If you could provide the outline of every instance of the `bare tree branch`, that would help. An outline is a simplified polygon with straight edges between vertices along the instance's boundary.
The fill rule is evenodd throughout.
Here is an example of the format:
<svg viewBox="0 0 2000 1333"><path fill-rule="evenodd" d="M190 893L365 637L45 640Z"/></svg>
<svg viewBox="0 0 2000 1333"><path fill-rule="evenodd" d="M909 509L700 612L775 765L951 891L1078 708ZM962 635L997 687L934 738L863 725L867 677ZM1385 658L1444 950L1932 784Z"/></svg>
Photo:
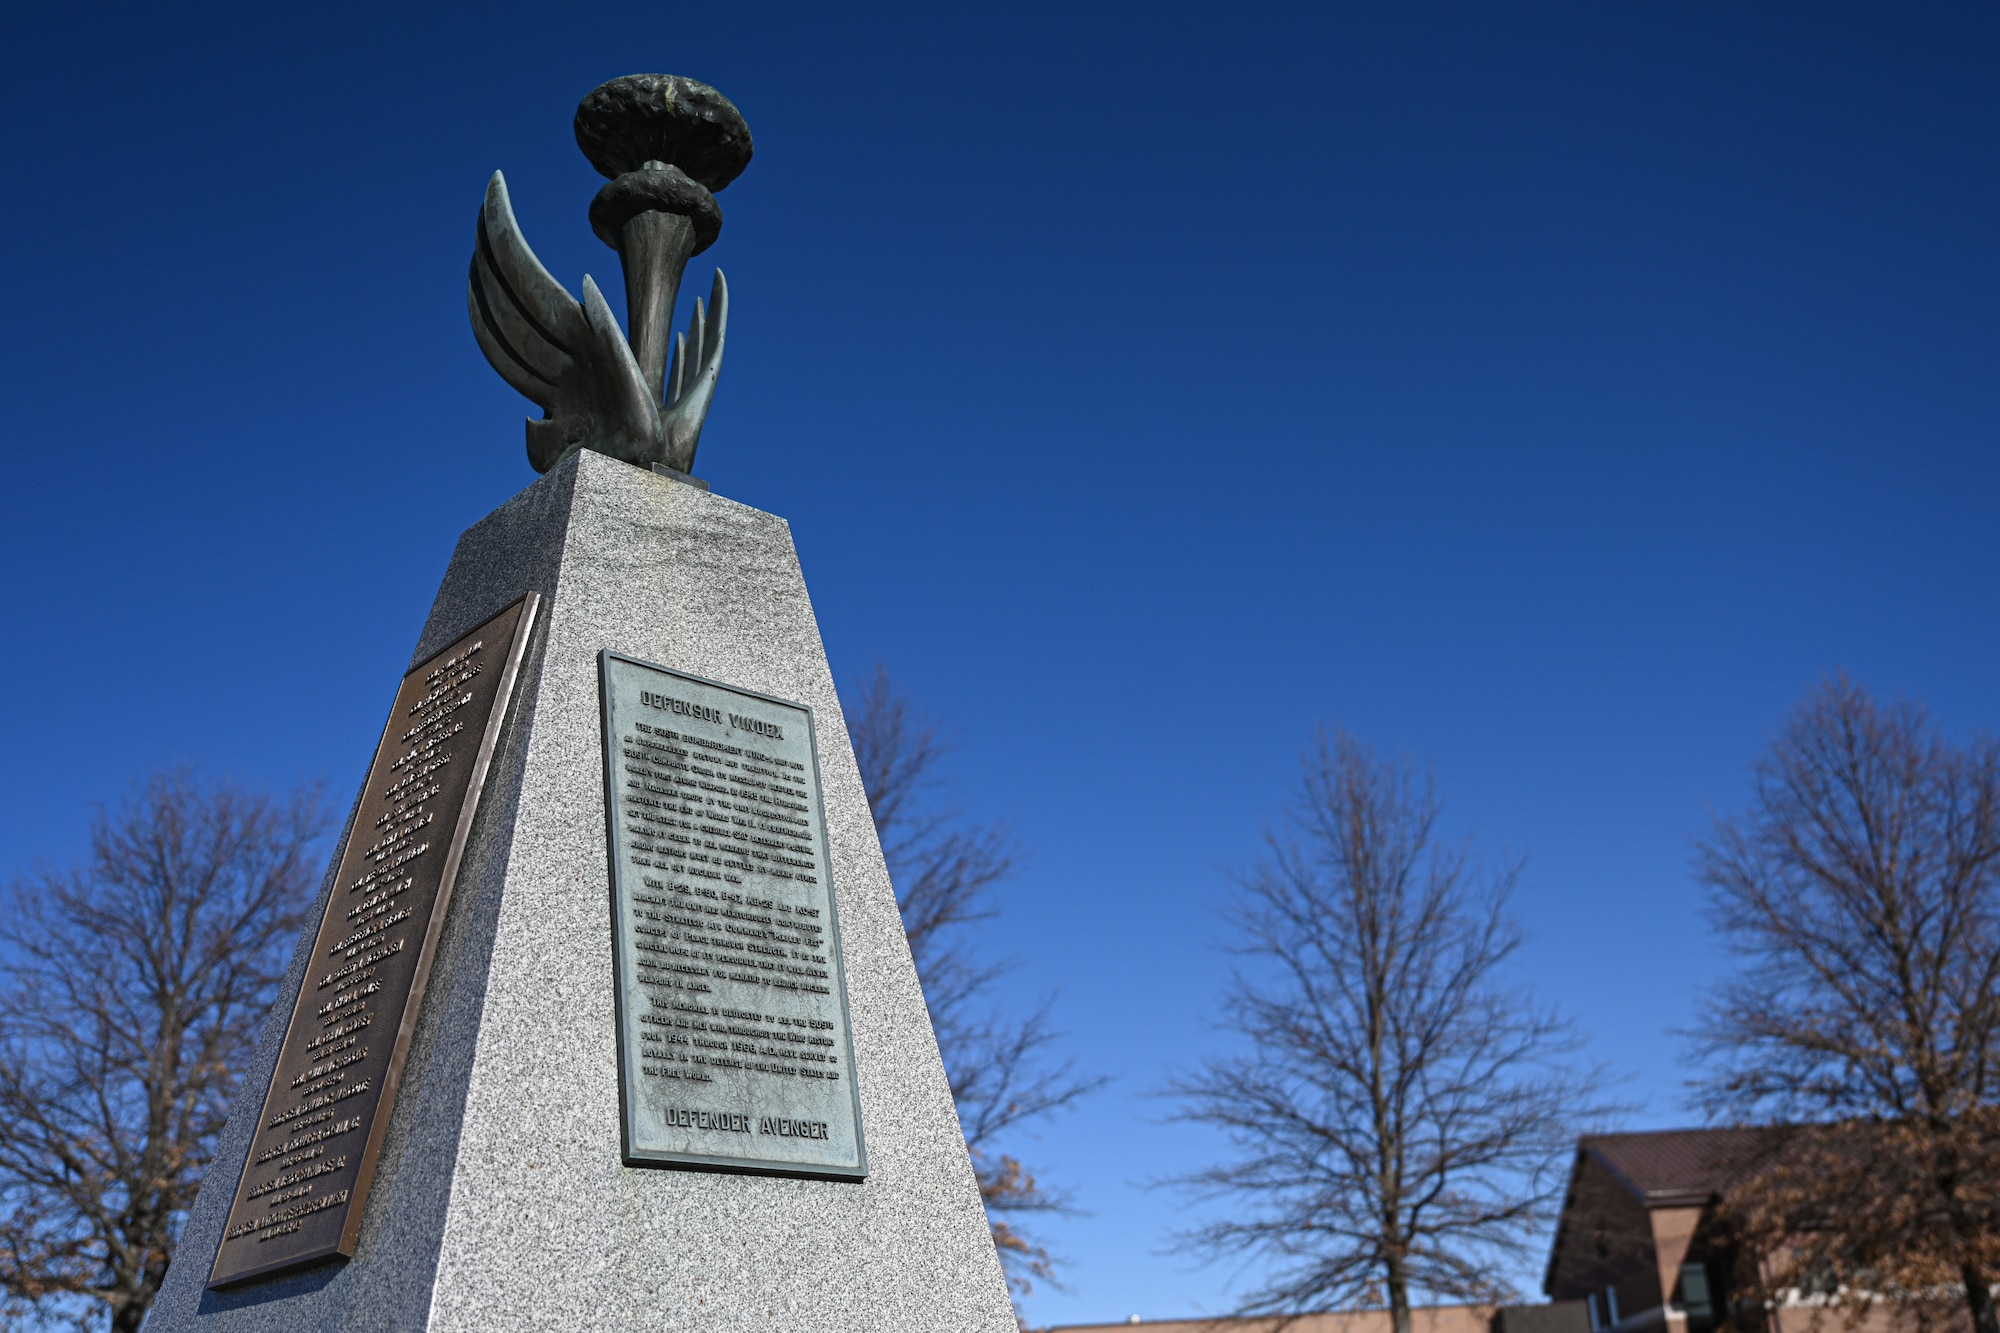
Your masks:
<svg viewBox="0 0 2000 1333"><path fill-rule="evenodd" d="M1757 766L1749 808L1737 818L1718 817L1696 860L1715 926L1746 966L1713 994L1697 1036L1710 1068L1698 1091L1713 1116L1807 1122L1732 1195L1733 1222L1762 1260L1762 1278L1778 1287L1807 1287L1860 1313L1877 1300L1894 1299L1926 1317L1940 1302L1963 1303L1977 1333L2000 1333L1991 1291L2000 1258L2000 747L1987 740L1951 747L1916 705L1883 706L1843 676L1809 694Z"/></svg>
<svg viewBox="0 0 2000 1333"><path fill-rule="evenodd" d="M311 847L327 827L318 792L309 789L282 803L224 784L202 785L185 771L157 775L95 821L88 858L68 871L38 871L13 882L0 930L0 1287L13 1311L90 1326L107 1314L114 1333L136 1330L165 1276L179 1231L312 901L315 873Z"/></svg>
<svg viewBox="0 0 2000 1333"><path fill-rule="evenodd" d="M1254 969L1235 974L1224 1002L1225 1023L1248 1039L1248 1053L1213 1058L1166 1089L1183 1101L1180 1119L1219 1127L1236 1150L1228 1161L1170 1180L1199 1198L1233 1200L1232 1212L1182 1235L1182 1247L1210 1258L1241 1254L1271 1261L1273 1275L1244 1301L1245 1313L1292 1314L1331 1307L1388 1305L1397 1333L1409 1333L1411 1296L1490 1301L1507 1295L1496 1262L1520 1257L1557 1202L1577 1124L1607 1110L1595 1104L1596 1075L1576 1073L1564 1061L1578 1044L1564 1020L1500 978L1521 939L1505 908L1520 867L1482 872L1466 847L1440 843L1438 801L1429 774L1375 758L1351 736L1322 730L1304 755L1302 782L1283 835L1269 834L1265 861L1236 877L1239 892L1224 913L1240 934L1239 953Z"/></svg>
<svg viewBox="0 0 2000 1333"><path fill-rule="evenodd" d="M1055 1259L1007 1216L1068 1210L1065 1198L1041 1184L1021 1161L999 1149L1006 1136L1069 1107L1106 1080L1078 1074L1073 1063L1052 1058L1060 1034L1050 1027L1048 1002L1025 1016L1004 1014L990 990L1007 966L983 960L973 951L962 928L994 915L989 892L1013 870L1017 853L1012 838L1002 825L967 826L956 809L935 801L939 765L952 748L881 666L855 690L846 710L848 727L987 1213L997 1251L1016 1298L1028 1294L1035 1279L1055 1283Z"/></svg>

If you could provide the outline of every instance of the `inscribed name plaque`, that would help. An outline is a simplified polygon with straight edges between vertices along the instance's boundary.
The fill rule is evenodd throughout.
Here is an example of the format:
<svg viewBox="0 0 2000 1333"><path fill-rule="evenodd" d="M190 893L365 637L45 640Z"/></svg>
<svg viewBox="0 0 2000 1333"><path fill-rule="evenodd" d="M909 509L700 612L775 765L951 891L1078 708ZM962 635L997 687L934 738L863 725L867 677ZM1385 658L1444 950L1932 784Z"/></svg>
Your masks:
<svg viewBox="0 0 2000 1333"><path fill-rule="evenodd" d="M608 817L610 826L624 1157L627 1163L859 1180L867 1174L811 709L605 652L601 653Z"/></svg>
<svg viewBox="0 0 2000 1333"><path fill-rule="evenodd" d="M532 592L405 676L373 761L250 1147L209 1284L220 1287L336 1256L351 1256L451 891L539 601Z"/></svg>

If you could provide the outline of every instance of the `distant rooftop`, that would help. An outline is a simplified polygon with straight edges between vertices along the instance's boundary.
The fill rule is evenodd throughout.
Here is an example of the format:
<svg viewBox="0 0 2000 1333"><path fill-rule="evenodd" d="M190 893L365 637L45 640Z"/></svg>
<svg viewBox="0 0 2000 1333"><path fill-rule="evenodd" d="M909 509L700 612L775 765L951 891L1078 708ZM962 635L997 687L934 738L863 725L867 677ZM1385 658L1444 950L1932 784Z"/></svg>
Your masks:
<svg viewBox="0 0 2000 1333"><path fill-rule="evenodd" d="M1579 1149L1596 1157L1649 1207L1700 1205L1721 1194L1771 1149L1776 1130L1765 1128L1723 1128L1612 1134L1580 1139Z"/></svg>
<svg viewBox="0 0 2000 1333"><path fill-rule="evenodd" d="M1143 1321L1137 1314L1122 1322L1057 1326L1046 1333L1121 1333L1134 1327L1146 1333L1392 1333L1389 1311L1377 1309L1315 1313L1283 1318L1272 1316L1221 1316ZM1411 1313L1414 1333L1491 1333L1495 1307L1488 1305L1413 1306Z"/></svg>

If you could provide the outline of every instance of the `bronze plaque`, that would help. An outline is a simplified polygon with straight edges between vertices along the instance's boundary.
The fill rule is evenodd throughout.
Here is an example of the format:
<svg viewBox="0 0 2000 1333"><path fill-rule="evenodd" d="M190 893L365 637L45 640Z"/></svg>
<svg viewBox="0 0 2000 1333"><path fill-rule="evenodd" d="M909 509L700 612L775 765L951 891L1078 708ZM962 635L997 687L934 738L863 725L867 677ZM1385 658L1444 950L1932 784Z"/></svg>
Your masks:
<svg viewBox="0 0 2000 1333"><path fill-rule="evenodd" d="M456 875L540 599L531 592L405 676L375 755L238 1185L208 1285L221 1287L352 1252Z"/></svg>
<svg viewBox="0 0 2000 1333"><path fill-rule="evenodd" d="M702 679L606 651L601 656L612 876L624 1159L628 1163L858 1181L868 1175L812 712L807 706Z"/></svg>

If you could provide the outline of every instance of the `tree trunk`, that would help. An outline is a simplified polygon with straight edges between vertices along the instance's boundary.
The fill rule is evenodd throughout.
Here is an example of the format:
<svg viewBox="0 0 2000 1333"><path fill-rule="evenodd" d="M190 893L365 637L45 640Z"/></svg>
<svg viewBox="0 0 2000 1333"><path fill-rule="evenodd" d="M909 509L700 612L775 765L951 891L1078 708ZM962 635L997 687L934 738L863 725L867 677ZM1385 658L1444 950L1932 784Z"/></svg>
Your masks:
<svg viewBox="0 0 2000 1333"><path fill-rule="evenodd" d="M2000 1315L1997 1315L1989 1278L1979 1263L1967 1260L1961 1266L1961 1274L1972 1319L1974 1333L2000 1333Z"/></svg>
<svg viewBox="0 0 2000 1333"><path fill-rule="evenodd" d="M1412 1324L1409 1305L1408 1284L1400 1263L1391 1261L1387 1282L1388 1294L1392 1324L1392 1333L1412 1333ZM1974 1333L2000 1333L2000 1330L1978 1329Z"/></svg>
<svg viewBox="0 0 2000 1333"><path fill-rule="evenodd" d="M109 1327L110 1333L137 1333L149 1307L148 1303L137 1301L129 1301L121 1305L114 1307Z"/></svg>

